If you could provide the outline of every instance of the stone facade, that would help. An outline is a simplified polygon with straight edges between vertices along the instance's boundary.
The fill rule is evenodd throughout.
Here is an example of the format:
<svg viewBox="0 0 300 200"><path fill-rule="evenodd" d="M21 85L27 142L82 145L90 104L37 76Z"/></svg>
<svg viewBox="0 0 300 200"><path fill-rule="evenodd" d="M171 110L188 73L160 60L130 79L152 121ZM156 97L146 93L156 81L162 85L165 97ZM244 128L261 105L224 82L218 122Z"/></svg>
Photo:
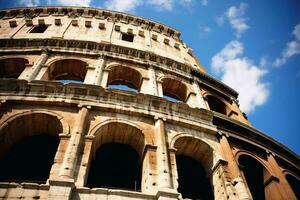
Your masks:
<svg viewBox="0 0 300 200"><path fill-rule="evenodd" d="M252 127L245 115L239 108L236 91L207 74L188 46L180 40L180 32L163 24L139 17L117 12L87 8L61 7L35 7L0 10L0 162L4 163L15 145L24 139L43 134L58 138L58 143L46 181L25 180L3 176L8 172L0 168L0 199L158 199L164 200L189 198L218 199L298 199L300 188L300 157L286 147ZM105 144L126 144L137 153L140 170L138 182L139 188L88 187L92 165L97 158L98 152ZM212 194L190 194L183 182L181 170L190 171L180 162L180 158L190 158L203 168L205 175L199 178L211 186L193 180L194 185L199 185L199 192ZM135 91L130 91L112 88L116 85L125 85ZM252 180L253 174L262 180ZM202 191L200 187L207 187L210 191Z"/></svg>

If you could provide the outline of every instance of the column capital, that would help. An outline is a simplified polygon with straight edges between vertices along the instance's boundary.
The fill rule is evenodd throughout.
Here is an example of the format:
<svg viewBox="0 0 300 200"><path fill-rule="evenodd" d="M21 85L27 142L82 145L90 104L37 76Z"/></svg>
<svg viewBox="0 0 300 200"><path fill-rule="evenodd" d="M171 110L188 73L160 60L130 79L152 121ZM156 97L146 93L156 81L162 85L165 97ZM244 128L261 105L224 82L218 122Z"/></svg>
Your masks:
<svg viewBox="0 0 300 200"><path fill-rule="evenodd" d="M43 48L42 50L41 48L41 53L44 54L50 55L48 54L50 54L52 50L48 48Z"/></svg>
<svg viewBox="0 0 300 200"><path fill-rule="evenodd" d="M160 116L154 116L154 120L157 121L158 120L162 120L162 121L166 122L166 118L164 118Z"/></svg>
<svg viewBox="0 0 300 200"><path fill-rule="evenodd" d="M84 108L91 109L91 105L78 104L77 107L80 108Z"/></svg>
<svg viewBox="0 0 300 200"><path fill-rule="evenodd" d="M272 156L275 157L276 156L275 153L267 149L265 150L268 156Z"/></svg>
<svg viewBox="0 0 300 200"><path fill-rule="evenodd" d="M220 137L225 136L223 137L229 138L229 137L228 133L224 133L223 131L219 130L217 132Z"/></svg>

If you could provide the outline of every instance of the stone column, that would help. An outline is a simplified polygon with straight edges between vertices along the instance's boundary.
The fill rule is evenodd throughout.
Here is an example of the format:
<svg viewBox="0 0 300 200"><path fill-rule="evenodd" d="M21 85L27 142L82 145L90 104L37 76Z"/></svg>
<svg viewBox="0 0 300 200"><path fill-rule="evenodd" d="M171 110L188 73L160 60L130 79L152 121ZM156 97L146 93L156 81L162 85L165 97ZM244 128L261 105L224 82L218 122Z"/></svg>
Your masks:
<svg viewBox="0 0 300 200"><path fill-rule="evenodd" d="M47 49L43 49L41 54L37 62L35 62L33 66L32 66L30 71L28 75L26 75L25 79L29 81L34 80L43 66L46 62L49 56L50 51Z"/></svg>
<svg viewBox="0 0 300 200"><path fill-rule="evenodd" d="M232 150L229 143L227 139L228 136L223 133L224 132L219 131L218 130L220 143L224 159L228 162L227 172L225 174L227 180L231 182L231 183L234 187L239 198L240 199L252 199L249 189L247 188L245 183L242 177L242 175L236 161L232 152Z"/></svg>
<svg viewBox="0 0 300 200"><path fill-rule="evenodd" d="M104 55L100 55L98 59L97 63L95 67L95 72L94 74L95 78L93 84L96 85L100 85L101 83L103 70L105 65L105 60Z"/></svg>
<svg viewBox="0 0 300 200"><path fill-rule="evenodd" d="M68 178L73 179L74 177L74 173L79 155L80 155L80 149L81 149L85 134L85 129L88 117L88 108L90 107L83 106L79 111L78 116L76 120L75 125L71 134L71 137L66 150L63 161L62 166L60 170L59 176Z"/></svg>
<svg viewBox="0 0 300 200"><path fill-rule="evenodd" d="M196 95L196 102L195 107L200 108L208 109L207 106L207 105L203 97L202 97L199 85L196 79L194 79L193 82L193 88Z"/></svg>
<svg viewBox="0 0 300 200"><path fill-rule="evenodd" d="M159 97L163 97L163 90L162 86L163 82L161 81L157 81L157 94Z"/></svg>
<svg viewBox="0 0 300 200"><path fill-rule="evenodd" d="M149 81L151 89L151 92L148 94L155 95L157 96L158 94L158 89L157 85L156 76L155 70L153 65L149 64L148 70L149 76Z"/></svg>
<svg viewBox="0 0 300 200"><path fill-rule="evenodd" d="M157 146L157 167L158 181L157 185L158 185L157 199L161 200L176 199L179 195L173 187L172 178L172 172L169 154L168 149L168 145L167 134L165 130L165 126L163 118L155 117L155 130Z"/></svg>
<svg viewBox="0 0 300 200"><path fill-rule="evenodd" d="M104 69L103 69L101 82L101 86L104 88L106 88L108 83L108 78L110 70Z"/></svg>
<svg viewBox="0 0 300 200"><path fill-rule="evenodd" d="M96 69L92 66L87 66L86 69L87 67L87 71L85 75L83 83L86 84L93 84L95 78L94 76L94 72Z"/></svg>
<svg viewBox="0 0 300 200"><path fill-rule="evenodd" d="M282 171L277 162L275 158L274 157L275 155L271 152L267 151L268 155L267 160L272 169L275 176L278 177L279 180L278 187L279 185L278 189L279 189L283 199L295 200L297 199L285 176L282 172Z"/></svg>

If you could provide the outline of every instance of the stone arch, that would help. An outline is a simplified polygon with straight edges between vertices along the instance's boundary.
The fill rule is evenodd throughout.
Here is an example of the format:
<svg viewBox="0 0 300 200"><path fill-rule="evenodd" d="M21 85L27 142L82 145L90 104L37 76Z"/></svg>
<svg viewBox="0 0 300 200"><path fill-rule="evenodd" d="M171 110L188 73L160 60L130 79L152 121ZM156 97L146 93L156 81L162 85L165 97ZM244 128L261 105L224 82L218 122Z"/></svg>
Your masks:
<svg viewBox="0 0 300 200"><path fill-rule="evenodd" d="M141 177L143 162L143 155L146 143L144 134L140 128L133 123L127 121L114 119L110 119L100 123L97 125L90 131L89 136L93 137L92 151L93 157L89 166L90 169L87 181L87 187L113 187L139 190L142 184ZM115 174L120 172L121 170L123 173L119 175L123 178L116 178Z"/></svg>
<svg viewBox="0 0 300 200"><path fill-rule="evenodd" d="M92 128L88 135L94 137L93 152L103 144L110 142L122 143L127 144L131 146L137 151L140 156L140 158L143 154L144 149L146 144L146 138L144 132L143 132L141 127L140 127L136 124L126 120L118 119L108 119L98 124ZM130 133L127 139L125 136L108 135L108 130L113 130L110 132L116 132L116 130L124 130ZM115 125L121 125L120 127L116 127ZM129 139L135 139L133 140L129 141L131 140ZM136 135L136 137L133 136Z"/></svg>
<svg viewBox="0 0 300 200"><path fill-rule="evenodd" d="M117 63L113 63L109 65L106 68L109 72L107 83L107 85L125 85L138 91L140 90L142 83L143 76L142 75L140 71L130 66L124 65Z"/></svg>
<svg viewBox="0 0 300 200"><path fill-rule="evenodd" d="M85 78L87 72L88 64L86 61L76 58L57 58L48 63L48 73L45 74L42 78L42 79L47 80L68 80L79 81L83 82Z"/></svg>
<svg viewBox="0 0 300 200"><path fill-rule="evenodd" d="M33 111L20 112L6 119L0 126L0 144L1 148L0 155L0 162L5 162L1 164L2 168L7 170L11 168L6 175L1 178L6 177L5 179L20 179L22 176L21 180L25 177L26 182L28 178L33 181L39 180L40 181L46 181L50 174L50 170L53 163L59 143L59 134L68 133L69 129L68 126L61 117L54 113L46 111L37 110ZM14 166L24 163L25 171L26 172L24 176L22 174L16 175ZM40 160L32 155L40 156ZM25 152L30 153L24 155ZM23 161L25 157L27 161ZM41 159L42 158L46 158L46 160Z"/></svg>
<svg viewBox="0 0 300 200"><path fill-rule="evenodd" d="M0 78L18 78L22 72L23 72L26 66L29 62L28 59L26 59L22 57L3 57L5 58L0 58Z"/></svg>
<svg viewBox="0 0 300 200"><path fill-rule="evenodd" d="M171 142L170 146L175 149L178 178L178 190L181 194L183 198L209 199L213 199L213 195L212 172L214 157L214 150L209 144L197 137L191 136L187 134L180 134L175 136Z"/></svg>
<svg viewBox="0 0 300 200"><path fill-rule="evenodd" d="M228 109L227 105L224 100L211 93L207 92L206 91L203 95L205 100L206 100L209 106L210 110L226 115L227 115L227 111Z"/></svg>
<svg viewBox="0 0 300 200"><path fill-rule="evenodd" d="M158 81L161 82L163 95L168 96L169 96L183 102L186 102L187 99L189 94L188 88L186 84L181 80L176 77L172 76L162 76L158 78Z"/></svg>
<svg viewBox="0 0 300 200"><path fill-rule="evenodd" d="M300 177L297 176L297 175L293 173L288 170L283 170L283 173L287 181L294 193L297 198L300 199Z"/></svg>
<svg viewBox="0 0 300 200"><path fill-rule="evenodd" d="M255 155L249 152L245 151L240 151L236 153L236 159L238 163L242 170L243 177L248 186L248 187L253 198L254 199L264 199L268 200L273 198L272 195L273 195L271 191L275 188L268 186L272 184L273 177L272 172L268 166L264 163L262 159ZM273 193L276 192L277 191L273 191Z"/></svg>

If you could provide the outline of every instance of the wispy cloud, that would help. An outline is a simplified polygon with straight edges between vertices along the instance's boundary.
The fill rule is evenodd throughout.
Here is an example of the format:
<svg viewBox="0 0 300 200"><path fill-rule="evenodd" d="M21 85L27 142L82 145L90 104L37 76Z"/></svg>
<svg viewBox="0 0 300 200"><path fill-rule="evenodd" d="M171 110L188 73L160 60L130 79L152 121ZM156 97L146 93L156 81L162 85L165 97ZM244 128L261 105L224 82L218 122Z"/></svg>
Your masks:
<svg viewBox="0 0 300 200"><path fill-rule="evenodd" d="M26 6L30 7L37 6L41 3L40 2L39 0L20 0L19 3L19 5L24 6Z"/></svg>
<svg viewBox="0 0 300 200"><path fill-rule="evenodd" d="M157 9L162 10L166 10L170 11L173 10L174 2L173 0L147 0L146 2L147 4L155 6Z"/></svg>
<svg viewBox="0 0 300 200"><path fill-rule="evenodd" d="M236 36L236 37L240 38L243 33L248 29L251 27L246 23L247 19L245 16L245 13L247 8L247 4L241 2L239 6L233 6L229 7L227 11L223 14L219 16L215 17L215 20L218 25L221 26L223 25L225 21L228 21L233 29L237 32L235 34Z"/></svg>
<svg viewBox="0 0 300 200"><path fill-rule="evenodd" d="M240 7L233 6L228 9L225 15L228 19L232 27L232 28L236 30L236 36L239 37L240 37L242 33L243 33L248 29L250 28L248 24L247 26L246 19L244 16L247 6L247 4L243 3L242 3L238 6Z"/></svg>
<svg viewBox="0 0 300 200"><path fill-rule="evenodd" d="M201 4L204 6L208 5L208 0L201 0Z"/></svg>
<svg viewBox="0 0 300 200"><path fill-rule="evenodd" d="M233 40L226 45L220 52L215 55L212 59L211 65L214 73L221 76L222 81L239 92L239 97L241 108L244 112L249 113L254 112L255 108L258 106L265 104L268 98L270 91L267 83L263 82L263 78L267 73L267 71L254 64L251 60L244 56L243 57L244 49L243 44L237 40Z"/></svg>
<svg viewBox="0 0 300 200"><path fill-rule="evenodd" d="M285 64L288 60L289 59L294 56L298 54L300 54L300 23L299 23L294 27L293 34L295 37L296 38L292 41L288 42L278 58L276 58L273 64L275 67L279 67Z"/></svg>
<svg viewBox="0 0 300 200"><path fill-rule="evenodd" d="M87 7L91 6L91 1L93 0L46 0L46 5L54 5L71 6L78 6Z"/></svg>
<svg viewBox="0 0 300 200"><path fill-rule="evenodd" d="M132 11L133 10L137 7L143 4L143 1L139 0L106 0L104 3L104 7L108 9L113 10L124 12Z"/></svg>

